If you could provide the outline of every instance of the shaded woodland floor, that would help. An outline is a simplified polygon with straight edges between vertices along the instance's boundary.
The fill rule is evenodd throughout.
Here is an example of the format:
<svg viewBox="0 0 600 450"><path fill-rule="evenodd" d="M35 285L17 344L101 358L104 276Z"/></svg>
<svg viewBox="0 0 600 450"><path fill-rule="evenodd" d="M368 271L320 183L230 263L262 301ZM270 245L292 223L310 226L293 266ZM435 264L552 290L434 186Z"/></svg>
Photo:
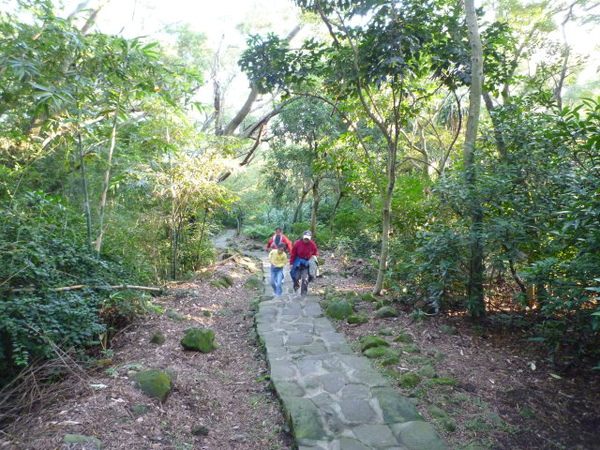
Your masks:
<svg viewBox="0 0 600 450"><path fill-rule="evenodd" d="M218 263L189 282L176 284L170 294L153 300L163 311L134 320L116 335L108 352L89 368L63 361L71 373L46 391L42 381L42 372L34 373L9 408L0 413L14 412L21 402L18 419L4 424L0 436L0 449L24 449L93 448L86 444L62 444L65 434L80 434L101 439L105 449L293 449L293 444L280 406L269 385L267 364L254 332L252 312L259 293L244 284L260 267L253 258L236 256ZM365 324L355 325L334 321L336 327L358 351L358 340L369 333L385 336L401 357L395 365L373 360L403 395L414 398L421 413L437 427L452 449L600 449L600 375L584 364L553 365L542 348L528 341L528 331L491 322L474 324L459 316L436 316L417 321L407 310L395 318L375 319L373 302L358 301L354 308L371 319ZM371 283L352 275L354 262L323 256L322 275L310 286L314 292L369 293ZM141 369L168 369L175 374L174 390L164 404L146 397L134 388L130 377ZM214 330L219 348L208 354L185 352L180 344L185 328L201 326ZM402 373L421 370L425 366L432 367L437 378L456 380L448 386L425 379L413 388L401 388L397 380ZM237 247L258 255L261 244L242 238L217 241L220 247ZM232 275L233 286L226 288L214 285L225 274ZM156 331L162 331L167 339L162 346L149 342ZM412 337L409 343L394 340L400 335ZM449 416L441 421L439 409Z"/></svg>

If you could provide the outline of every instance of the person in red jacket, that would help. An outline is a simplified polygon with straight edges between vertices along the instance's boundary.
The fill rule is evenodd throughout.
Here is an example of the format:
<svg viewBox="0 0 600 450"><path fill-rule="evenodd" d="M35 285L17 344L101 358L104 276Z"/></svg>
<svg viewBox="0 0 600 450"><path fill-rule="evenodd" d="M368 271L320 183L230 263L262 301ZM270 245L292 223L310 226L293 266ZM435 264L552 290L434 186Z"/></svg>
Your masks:
<svg viewBox="0 0 600 450"><path fill-rule="evenodd" d="M284 235L281 227L275 227L275 233L269 240L266 246L267 251L271 252L270 251L278 248L279 243L284 243L289 254L292 250L292 244L289 238Z"/></svg>
<svg viewBox="0 0 600 450"><path fill-rule="evenodd" d="M301 295L307 295L308 284L311 280L309 267L311 259L314 255L315 259L318 255L318 248L312 239L312 235L310 231L305 231L300 239L295 242L291 252L290 260L291 270L291 274L294 284L294 293L301 287Z"/></svg>

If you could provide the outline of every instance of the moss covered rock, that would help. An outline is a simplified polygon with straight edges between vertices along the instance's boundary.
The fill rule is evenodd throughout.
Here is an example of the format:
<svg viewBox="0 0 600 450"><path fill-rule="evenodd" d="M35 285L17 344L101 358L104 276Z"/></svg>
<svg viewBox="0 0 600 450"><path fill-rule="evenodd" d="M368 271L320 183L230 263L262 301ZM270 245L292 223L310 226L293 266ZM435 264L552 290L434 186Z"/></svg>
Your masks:
<svg viewBox="0 0 600 450"><path fill-rule="evenodd" d="M230 274L226 273L222 273L220 276L220 278L224 286L229 287L233 286L234 282L234 279Z"/></svg>
<svg viewBox="0 0 600 450"><path fill-rule="evenodd" d="M352 315L347 318L347 323L350 324L360 324L367 323L369 319L368 318L367 316L361 315Z"/></svg>
<svg viewBox="0 0 600 450"><path fill-rule="evenodd" d="M398 317L399 315L398 311L394 308L390 306L382 306L374 313L375 317L380 318L385 318Z"/></svg>
<svg viewBox="0 0 600 450"><path fill-rule="evenodd" d="M421 379L416 373L412 372L407 372L402 375L399 381L400 385L404 388L409 388L417 386L421 381Z"/></svg>
<svg viewBox="0 0 600 450"><path fill-rule="evenodd" d="M247 289L251 290L264 291L264 285L263 281L256 276L250 276L244 283L244 287Z"/></svg>
<svg viewBox="0 0 600 450"><path fill-rule="evenodd" d="M404 346L401 348L402 352L407 353L420 353L421 351L421 349L416 345L406 345L408 346Z"/></svg>
<svg viewBox="0 0 600 450"><path fill-rule="evenodd" d="M393 340L396 342L411 344L415 341L413 339L410 335L403 333L399 335Z"/></svg>
<svg viewBox="0 0 600 450"><path fill-rule="evenodd" d="M437 377L437 373L435 369L432 365L427 364L422 367L418 369L417 373L423 377L428 378L433 378Z"/></svg>
<svg viewBox="0 0 600 450"><path fill-rule="evenodd" d="M150 340L150 342L154 344L161 345L165 343L166 339L164 335L165 334L160 331L156 331L158 332L155 332Z"/></svg>
<svg viewBox="0 0 600 450"><path fill-rule="evenodd" d="M373 359L383 357L388 355L388 349L389 348L380 346L381 347L374 347L366 349L363 353L367 358Z"/></svg>
<svg viewBox="0 0 600 450"><path fill-rule="evenodd" d="M170 308L168 309L167 309L165 313L168 318L178 321L183 321L186 319L174 310Z"/></svg>
<svg viewBox="0 0 600 450"><path fill-rule="evenodd" d="M371 293L366 293L362 295L362 300L365 301L369 302L373 302L377 301L376 297Z"/></svg>
<svg viewBox="0 0 600 450"><path fill-rule="evenodd" d="M151 398L156 398L163 402L166 400L172 389L171 377L167 372L152 369L140 372L134 376L135 386Z"/></svg>
<svg viewBox="0 0 600 450"><path fill-rule="evenodd" d="M217 278L210 283L211 286L219 288L228 288L232 286L233 286L235 280L234 279L230 274L226 273L220 273Z"/></svg>
<svg viewBox="0 0 600 450"><path fill-rule="evenodd" d="M381 361L382 366L386 366L395 365L399 363L400 361L400 357L396 354L390 354L386 356L386 358Z"/></svg>
<svg viewBox="0 0 600 450"><path fill-rule="evenodd" d="M204 353L208 353L215 349L216 345L214 341L215 335L213 330L198 328L192 328L187 330L185 335L180 344L187 350L199 351Z"/></svg>
<svg viewBox="0 0 600 450"><path fill-rule="evenodd" d="M86 449L90 449L94 448L98 450L102 450L103 446L102 442L97 438L78 434L66 434L63 439L65 445L71 448L71 444L82 444Z"/></svg>
<svg viewBox="0 0 600 450"><path fill-rule="evenodd" d="M335 300L330 303L326 310L326 314L330 317L341 320L350 316L353 315L354 311L350 303L344 300Z"/></svg>
<svg viewBox="0 0 600 450"><path fill-rule="evenodd" d="M367 335L360 339L361 350L363 352L370 348L379 347L387 347L390 345L387 341L380 337L375 335Z"/></svg>

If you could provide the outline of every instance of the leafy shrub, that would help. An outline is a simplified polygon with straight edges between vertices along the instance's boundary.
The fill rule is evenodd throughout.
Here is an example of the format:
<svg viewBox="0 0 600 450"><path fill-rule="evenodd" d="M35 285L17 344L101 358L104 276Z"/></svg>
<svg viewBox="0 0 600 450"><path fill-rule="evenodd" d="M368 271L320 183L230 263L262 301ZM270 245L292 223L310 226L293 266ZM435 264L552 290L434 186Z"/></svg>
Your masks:
<svg viewBox="0 0 600 450"><path fill-rule="evenodd" d="M54 353L54 346L65 349L87 346L97 336L105 331L105 326L101 322L98 312L99 311L100 297L84 292L46 292L45 295L21 294L12 295L0 303L0 315L2 322L0 329L2 366L0 372L5 372L13 363L16 367L26 365L31 359L50 358Z"/></svg>
<svg viewBox="0 0 600 450"><path fill-rule="evenodd" d="M451 229L443 227L436 229L432 227L431 231L419 233L411 246L416 244L415 248L406 250L400 241L394 242L390 251L394 262L390 266L388 273L389 283L400 297L408 301L420 300L420 304L426 303L436 310L462 306L465 275L463 267L465 243L463 237Z"/></svg>
<svg viewBox="0 0 600 450"><path fill-rule="evenodd" d="M246 226L242 229L242 233L248 236L249 238L261 241L267 242L270 237L274 234L274 228L261 224L250 225Z"/></svg>
<svg viewBox="0 0 600 450"><path fill-rule="evenodd" d="M269 226L274 230L275 227L281 227L285 232L290 229L291 225L291 221L293 216L293 212L292 208L287 208L271 208L266 211L262 214L260 219L262 224Z"/></svg>
<svg viewBox="0 0 600 450"><path fill-rule="evenodd" d="M7 208L2 211L3 221L0 225L0 294L4 300L0 304L0 377L5 377L34 359L43 359L53 356L55 347L63 349L80 348L90 345L107 329L106 324L111 322L111 311L121 311L104 291L92 287L100 287L112 284L131 284L128 271L120 265L99 256L69 237L65 230L56 226L52 214L61 208L47 207L46 221L37 223L35 218Z"/></svg>
<svg viewBox="0 0 600 450"><path fill-rule="evenodd" d="M288 236L292 242L293 242L301 237L303 232L309 230L310 230L310 223L306 222L297 222L291 224L291 229Z"/></svg>
<svg viewBox="0 0 600 450"><path fill-rule="evenodd" d="M359 258L373 258L380 253L380 244L375 232L369 234L365 231L361 232L355 232L348 236L336 233L331 234L329 229L319 229L317 232L317 242L320 248L326 248L334 254L338 258L346 259L344 260Z"/></svg>

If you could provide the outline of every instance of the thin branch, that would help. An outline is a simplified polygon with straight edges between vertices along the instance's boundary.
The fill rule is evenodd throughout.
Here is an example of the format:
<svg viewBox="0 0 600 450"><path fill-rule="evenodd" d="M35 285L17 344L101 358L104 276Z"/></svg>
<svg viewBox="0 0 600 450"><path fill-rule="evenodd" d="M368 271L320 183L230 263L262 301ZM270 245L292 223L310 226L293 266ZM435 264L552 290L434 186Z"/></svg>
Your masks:
<svg viewBox="0 0 600 450"><path fill-rule="evenodd" d="M60 287L49 289L52 291L58 292L78 290L85 289L94 289L99 290L103 289L122 290L140 290L154 292L164 292L164 289L162 288L144 286L130 285L117 285L99 286L95 286L82 284L78 285ZM26 292L34 292L38 290L34 288L20 288L9 291L13 293Z"/></svg>

